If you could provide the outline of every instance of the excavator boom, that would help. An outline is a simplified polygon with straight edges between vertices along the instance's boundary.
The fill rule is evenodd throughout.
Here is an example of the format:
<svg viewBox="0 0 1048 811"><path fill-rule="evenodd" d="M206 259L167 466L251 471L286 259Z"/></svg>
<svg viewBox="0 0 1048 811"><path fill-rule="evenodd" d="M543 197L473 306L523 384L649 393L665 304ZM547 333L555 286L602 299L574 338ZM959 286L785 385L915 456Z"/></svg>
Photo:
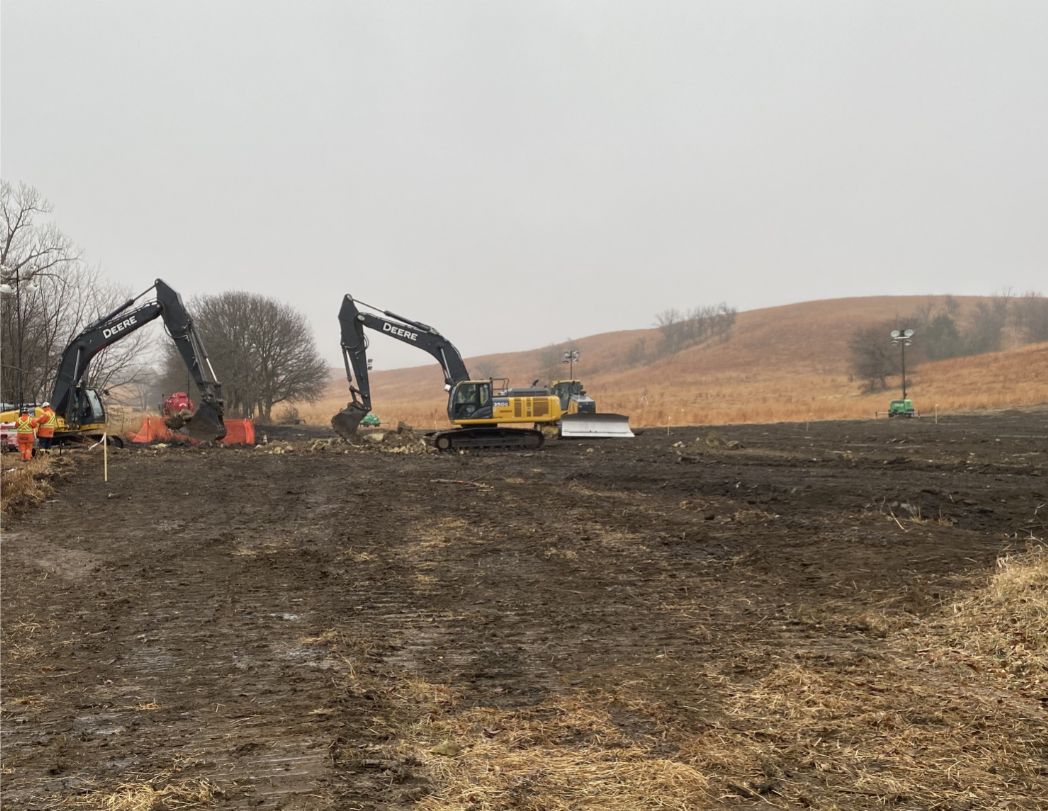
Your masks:
<svg viewBox="0 0 1048 811"><path fill-rule="evenodd" d="M129 300L89 325L67 345L60 361L50 402L68 428L74 429L82 425L86 393L80 382L86 374L92 359L107 347L159 317L163 318L166 327L201 393L201 406L189 419L177 418L168 427L183 429L189 436L206 441L222 438L225 434L221 388L189 314L176 291L159 279L145 293ZM152 290L156 292L154 299L135 308L136 302Z"/></svg>
<svg viewBox="0 0 1048 811"><path fill-rule="evenodd" d="M441 366L448 391L457 383L469 379L469 374L458 350L434 328L423 323L359 302L348 294L344 297L339 314L342 350L352 401L331 419L332 426L338 435L348 439L355 435L359 424L370 411L372 405L367 357L366 353L369 343L364 332L365 327L418 347L435 358Z"/></svg>

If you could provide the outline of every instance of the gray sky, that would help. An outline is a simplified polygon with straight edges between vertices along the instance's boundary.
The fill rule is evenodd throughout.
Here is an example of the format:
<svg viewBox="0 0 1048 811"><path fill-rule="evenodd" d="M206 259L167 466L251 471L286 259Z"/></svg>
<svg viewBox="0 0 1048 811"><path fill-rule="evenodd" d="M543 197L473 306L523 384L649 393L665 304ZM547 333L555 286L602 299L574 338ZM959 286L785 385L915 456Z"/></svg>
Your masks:
<svg viewBox="0 0 1048 811"><path fill-rule="evenodd" d="M1048 290L1048 5L1044 1L822 2L312 2L109 2L2 0L2 176L34 184L54 203L56 220L111 277L138 290L160 276L187 296L236 288L282 297L309 316L324 356L339 364L337 312L343 292L435 325L467 354L530 348L595 332L650 326L658 310L726 301L742 309L848 295L933 293L986 294L1005 287ZM426 363L427 357L384 337L372 345L378 368Z"/></svg>

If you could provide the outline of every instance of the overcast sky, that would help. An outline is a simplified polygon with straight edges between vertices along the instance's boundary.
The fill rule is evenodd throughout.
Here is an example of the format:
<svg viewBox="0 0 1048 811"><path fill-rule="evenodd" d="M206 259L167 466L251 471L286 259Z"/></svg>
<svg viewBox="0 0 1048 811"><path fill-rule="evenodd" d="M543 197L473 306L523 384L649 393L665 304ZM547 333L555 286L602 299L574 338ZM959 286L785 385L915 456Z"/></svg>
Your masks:
<svg viewBox="0 0 1048 811"><path fill-rule="evenodd" d="M2 174L38 187L53 203L57 222L109 276L137 290L162 277L186 296L239 288L282 298L309 316L324 356L339 365L337 313L344 292L434 325L468 354L530 348L602 331L650 326L659 310L725 301L743 309L845 295L932 293L985 294L1004 288L1048 290L1048 2L874 1L490 2L110 2L2 0ZM378 368L427 363L419 353L383 337L372 345Z"/></svg>

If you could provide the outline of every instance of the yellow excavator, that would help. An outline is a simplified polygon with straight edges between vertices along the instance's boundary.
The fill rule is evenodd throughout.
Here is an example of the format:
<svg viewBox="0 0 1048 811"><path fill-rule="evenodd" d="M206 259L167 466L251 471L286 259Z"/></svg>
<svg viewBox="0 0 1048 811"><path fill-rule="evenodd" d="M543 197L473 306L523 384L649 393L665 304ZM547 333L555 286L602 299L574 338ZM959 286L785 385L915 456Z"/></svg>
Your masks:
<svg viewBox="0 0 1048 811"><path fill-rule="evenodd" d="M195 413L188 416L176 415L165 420L170 428L183 431L191 437L205 441L217 440L225 436L221 387L190 317L178 293L158 278L153 286L90 324L68 344L63 353L49 402L57 415L56 442L67 442L85 439L99 439L106 434L106 413L99 391L80 385L91 361L99 352L157 318L162 317L166 327L201 393L201 404ZM0 422L12 422L18 411L0 413ZM152 292L154 297L132 309L136 304ZM114 444L122 444L120 437L110 437Z"/></svg>
<svg viewBox="0 0 1048 811"><path fill-rule="evenodd" d="M506 449L531 450L540 448L545 441L541 426L559 426L561 436L574 436L572 426L587 415L568 414L559 397L546 388L496 389L492 380L472 379L458 350L432 326L380 309L345 295L339 314L343 355L352 401L330 420L335 431L345 438L351 438L372 407L367 356L368 341L363 330L367 328L420 348L435 358L442 368L449 397L447 411L449 420L456 428L427 434L426 441L442 451ZM588 432L584 436L623 436L619 432L603 434Z"/></svg>

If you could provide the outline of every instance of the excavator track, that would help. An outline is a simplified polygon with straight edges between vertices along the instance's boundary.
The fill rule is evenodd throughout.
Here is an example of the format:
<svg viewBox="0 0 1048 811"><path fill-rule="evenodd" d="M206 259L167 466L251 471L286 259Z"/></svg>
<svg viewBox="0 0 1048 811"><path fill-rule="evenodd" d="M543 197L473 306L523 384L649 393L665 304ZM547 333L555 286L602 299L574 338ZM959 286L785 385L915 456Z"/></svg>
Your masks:
<svg viewBox="0 0 1048 811"><path fill-rule="evenodd" d="M429 433L425 437L426 442L440 451L451 452L459 450L479 450L483 451L506 450L530 451L540 449L544 442L544 436L541 431L533 429L505 428L495 426L491 427L470 427Z"/></svg>

